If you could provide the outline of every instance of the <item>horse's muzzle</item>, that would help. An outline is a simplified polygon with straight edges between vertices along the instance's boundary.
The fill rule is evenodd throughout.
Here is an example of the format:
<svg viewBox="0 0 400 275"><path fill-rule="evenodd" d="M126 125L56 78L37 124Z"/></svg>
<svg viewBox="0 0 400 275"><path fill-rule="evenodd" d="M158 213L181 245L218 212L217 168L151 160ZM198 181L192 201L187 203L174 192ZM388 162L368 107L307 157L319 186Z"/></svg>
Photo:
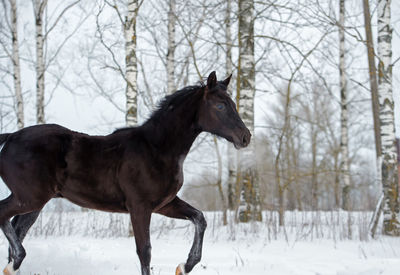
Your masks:
<svg viewBox="0 0 400 275"><path fill-rule="evenodd" d="M239 149L244 148L248 146L251 140L251 135L250 131L246 128L245 128L239 137L234 141L234 145L236 149Z"/></svg>

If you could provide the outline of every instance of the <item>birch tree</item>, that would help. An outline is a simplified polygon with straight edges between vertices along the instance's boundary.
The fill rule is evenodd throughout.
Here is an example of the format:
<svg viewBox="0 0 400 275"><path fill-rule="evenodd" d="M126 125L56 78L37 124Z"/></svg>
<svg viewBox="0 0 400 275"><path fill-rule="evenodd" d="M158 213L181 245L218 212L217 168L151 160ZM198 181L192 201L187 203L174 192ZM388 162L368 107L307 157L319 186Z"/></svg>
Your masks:
<svg viewBox="0 0 400 275"><path fill-rule="evenodd" d="M93 58L89 55L88 61L94 59L99 69L106 69L120 79L122 82L125 100L125 106L122 108L115 98L121 89L118 85L111 87L91 73L91 78L95 84L95 87L100 89L100 91L94 91L112 104L116 109L124 114L126 127L135 126L138 122L138 99L139 95L138 80L138 68L142 61L138 56L137 43L138 36L137 25L139 14L139 9L144 1L132 0L127 1L106 1L100 5L96 17L96 29L100 43L106 51L102 58L97 57ZM153 108L153 100L150 94L143 94L142 96L144 107ZM111 23L121 26L122 34L118 33L108 27ZM144 86L148 91L148 83L143 66L140 66L144 82ZM113 9L115 17L110 20L107 16L107 8ZM110 91L117 87L114 91ZM120 58L121 54L123 58Z"/></svg>
<svg viewBox="0 0 400 275"><path fill-rule="evenodd" d="M12 47L12 60L14 71L14 84L15 96L17 107L17 125L18 129L24 128L24 102L22 97L21 80L21 70L19 58L18 29L18 24L17 17L18 19L17 6L17 0L10 0L11 16L11 25Z"/></svg>
<svg viewBox="0 0 400 275"><path fill-rule="evenodd" d="M233 145L229 144L227 147L228 161L228 205L231 210L234 209L234 205L236 200L235 198L234 187L236 179L236 160L235 156L236 156ZM225 67L226 75L231 74L233 69L232 60L232 48L231 25L231 0L226 0L225 19L225 38L226 46ZM232 97L232 89L228 87L228 92Z"/></svg>
<svg viewBox="0 0 400 275"><path fill-rule="evenodd" d="M238 35L239 47L239 58L237 82L237 93L236 97L239 114L245 124L249 129L253 137L253 139L248 148L240 151L238 171L238 180L241 184L241 191L239 211L239 219L242 223L251 220L262 220L259 197L259 189L256 172L256 165L253 163L255 150L254 127L254 107L255 85L255 69L254 46L254 0L239 0L239 7L238 11L239 17ZM245 198L245 203L242 199Z"/></svg>
<svg viewBox="0 0 400 275"><path fill-rule="evenodd" d="M36 73L36 123L41 124L45 123L45 74L51 63L55 61L57 56L68 40L72 37L87 18L88 16L81 17L76 24L72 32L64 36L61 40L54 52L50 56L48 46L49 34L53 31L68 11L81 1L77 0L68 4L57 14L53 14L49 16L45 14L48 2L47 0L32 0L34 13L35 25L36 55L35 67ZM48 22L52 20L52 24ZM54 18L54 20L50 19Z"/></svg>
<svg viewBox="0 0 400 275"><path fill-rule="evenodd" d="M126 91L126 126L133 126L137 124L137 100L138 88L137 79L138 71L136 50L137 48L137 39L136 26L139 7L139 0L128 0L128 6L127 14L124 26L125 48L126 73L125 77L127 82Z"/></svg>
<svg viewBox="0 0 400 275"><path fill-rule="evenodd" d="M341 114L340 118L341 124L341 161L340 165L342 181L343 185L342 190L342 209L348 210L350 205L349 204L350 179L349 168L348 140L348 116L347 93L346 64L345 63L345 31L344 27L345 19L345 0L340 0L339 5L339 64L340 86L340 100Z"/></svg>
<svg viewBox="0 0 400 275"><path fill-rule="evenodd" d="M3 43L3 41L0 42L7 55L10 59L12 63L13 69L12 75L14 87L15 101L15 109L17 121L17 125L18 129L22 129L24 126L24 105L22 93L21 82L20 56L19 51L18 26L18 18L17 5L16 0L8 0L10 5L9 9L10 17L10 23L8 20L8 16L5 16L6 18L6 24L10 30L11 35L12 47L11 53ZM6 0L2 0L2 4L4 9L5 15L7 15L6 12L7 9Z"/></svg>
<svg viewBox="0 0 400 275"><path fill-rule="evenodd" d="M33 4L34 10L35 24L36 36L35 34L36 42L36 103L36 124L44 124L45 122L44 110L45 80L45 72L44 49L43 21L44 11L47 5L47 0L34 0Z"/></svg>
<svg viewBox="0 0 400 275"><path fill-rule="evenodd" d="M176 47L175 36L176 14L176 0L169 0L168 23L168 38L167 61L167 93L172 94L176 90L175 81L175 51Z"/></svg>
<svg viewBox="0 0 400 275"><path fill-rule="evenodd" d="M377 51L379 60L378 71L378 82L379 114L382 146L381 169L381 177L384 197L383 200L383 233L386 235L399 236L400 234L398 185L397 156L395 141L394 114L394 105L392 87L392 66L391 62L392 52L391 0L378 0L377 14L378 24L378 47Z"/></svg>
<svg viewBox="0 0 400 275"><path fill-rule="evenodd" d="M18 129L22 129L24 126L24 106L21 85L20 59L19 51L18 32L17 9L17 5L16 0L9 0L11 9L11 21L12 43L12 59L14 74L13 76L14 80L14 86L16 99L17 119L17 125Z"/></svg>

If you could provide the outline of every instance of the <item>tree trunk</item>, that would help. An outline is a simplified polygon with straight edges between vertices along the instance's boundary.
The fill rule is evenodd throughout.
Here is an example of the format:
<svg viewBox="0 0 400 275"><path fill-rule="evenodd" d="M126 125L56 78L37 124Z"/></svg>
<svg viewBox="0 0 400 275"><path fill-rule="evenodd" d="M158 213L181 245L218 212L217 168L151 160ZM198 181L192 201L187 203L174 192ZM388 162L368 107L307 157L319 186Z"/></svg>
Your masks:
<svg viewBox="0 0 400 275"><path fill-rule="evenodd" d="M378 184L382 185L381 178L381 173L380 160L382 153L381 135L380 131L379 110L378 88L376 72L375 56L371 24L371 18L369 4L369 0L363 0L363 9L365 26L367 51L369 70L369 76L371 93L374 128L375 140L376 155L377 171L377 175L376 179ZM377 206L371 221L371 225L370 229L372 237L376 236L375 235L379 219L383 208L382 205L383 199L380 199Z"/></svg>
<svg viewBox="0 0 400 275"><path fill-rule="evenodd" d="M232 46L231 27L231 19L230 21L231 13L231 0L226 0L226 5L227 3L225 14L225 22L226 30L225 34L226 46L226 74L228 75L232 73L232 69L233 65L232 64ZM231 90L232 89L228 90L231 91Z"/></svg>
<svg viewBox="0 0 400 275"><path fill-rule="evenodd" d="M11 10L11 21L12 43L12 60L14 73L13 76L15 93L16 99L16 103L17 125L18 129L22 129L24 126L24 107L22 93L21 84L20 61L19 53L18 32L17 8L16 0L10 0Z"/></svg>
<svg viewBox="0 0 400 275"><path fill-rule="evenodd" d="M312 168L311 175L312 196L312 210L319 210L319 200L318 196L319 190L317 174L317 130L313 128L316 126L312 125L311 126L311 141L312 165L311 170ZM314 106L316 106L316 102L315 101Z"/></svg>
<svg viewBox="0 0 400 275"><path fill-rule="evenodd" d="M44 106L45 86L44 82L45 80L44 47L43 24L43 16L45 8L47 4L47 0L36 0L34 2L35 21L36 31L36 101L36 120L37 124L45 124Z"/></svg>
<svg viewBox="0 0 400 275"><path fill-rule="evenodd" d="M378 55L379 59L378 72L378 90L380 110L380 122L382 149L381 166L381 177L383 188L384 197L383 202L383 232L385 235L400 236L399 211L397 157L395 141L394 114L394 106L392 88L392 63L391 65L392 50L391 39L392 41L391 14L390 10L391 4L391 0L378 0L377 16L378 20Z"/></svg>
<svg viewBox="0 0 400 275"><path fill-rule="evenodd" d="M339 155L336 149L335 148L333 152L334 156L334 187L335 205L335 209L339 209L341 207L340 192L340 179L339 160Z"/></svg>
<svg viewBox="0 0 400 275"><path fill-rule="evenodd" d="M345 36L344 32L345 10L345 0L340 0L339 5L339 63L340 85L341 111L341 162L340 166L343 185L342 190L342 208L345 210L349 210L350 205L349 202L350 180L349 167L348 144L348 120L347 97L347 82L345 70L346 65L345 62Z"/></svg>
<svg viewBox="0 0 400 275"><path fill-rule="evenodd" d="M225 197L223 192L222 183L222 160L218 145L217 139L214 135L213 139L218 163L217 186L220 197L223 210L223 225L227 225L227 211L228 207L227 206Z"/></svg>
<svg viewBox="0 0 400 275"><path fill-rule="evenodd" d="M374 211L369 225L369 229L371 233L371 237L374 238L375 238L375 236L382 210L383 210L383 200L384 196L382 193L382 195L378 201L378 202Z"/></svg>
<svg viewBox="0 0 400 275"><path fill-rule="evenodd" d="M128 4L128 9L125 23L124 28L125 46L126 62L126 72L125 76L127 84L126 89L126 126L133 126L137 124L137 97L138 91L137 80L138 70L137 66L136 45L137 40L136 25L137 18L139 6L138 5L138 0L129 0L127 6Z"/></svg>
<svg viewBox="0 0 400 275"><path fill-rule="evenodd" d="M235 156L236 156L234 147L232 144L228 144L227 148L228 160L228 206L232 211L235 207L236 198L234 190L234 186L236 181L236 173L235 168L236 160ZM226 42L226 75L232 74L232 48L231 27L231 23L230 19L231 13L231 0L226 1L227 4L226 9L225 22L226 30L225 34ZM228 93L232 98L232 89L228 87Z"/></svg>
<svg viewBox="0 0 400 275"><path fill-rule="evenodd" d="M376 155L378 159L381 155L381 142L380 129L379 112L379 108L378 89L376 72L375 57L373 39L372 33L370 12L368 0L363 0L363 8L365 25L366 39L366 44L368 53L369 75L371 93L372 103L373 116L375 139Z"/></svg>
<svg viewBox="0 0 400 275"><path fill-rule="evenodd" d="M279 186L278 191L278 201L279 205L278 216L279 226L284 226L285 224L285 213L284 196L285 188L281 186Z"/></svg>
<svg viewBox="0 0 400 275"><path fill-rule="evenodd" d="M169 0L168 24L168 39L167 62L167 92L168 94L172 94L176 89L175 82L175 51L176 47L175 36L176 14L176 4L175 0Z"/></svg>
<svg viewBox="0 0 400 275"><path fill-rule="evenodd" d="M242 176L240 160L240 151L236 151L236 169L235 190L235 203L234 205L236 210L235 217L235 222L237 222L240 220L239 213L243 212L242 208L243 210L244 208L246 212L248 207L246 200L245 201L244 191L242 187Z"/></svg>
<svg viewBox="0 0 400 275"><path fill-rule="evenodd" d="M299 172L298 157L300 153L300 149L298 145L299 142L298 137L299 139L299 134L300 133L295 130L293 130L291 135L290 142L291 153L290 156L292 158L293 172L293 176L292 180L294 186L292 187L293 191L293 197L295 208L293 209L296 209L300 211L302 211L301 190L301 186L299 182Z"/></svg>
<svg viewBox="0 0 400 275"><path fill-rule="evenodd" d="M278 150L275 159L274 165L275 175L275 179L278 192L279 199L278 204L279 202L279 225L284 225L284 203L283 205L284 199L283 195L285 187L281 182L281 173L282 173L280 168L281 156L283 149L283 143L286 136L287 139L287 133L290 126L290 114L291 92L291 82L289 82L286 90L284 108L284 120L282 128L278 141ZM279 197L282 196L282 198Z"/></svg>
<svg viewBox="0 0 400 275"><path fill-rule="evenodd" d="M235 209L236 201L236 192L234 192L235 185L236 181L236 173L235 168L236 159L235 157L236 155L234 151L233 145L229 144L228 144L227 148L228 154L228 208L231 210Z"/></svg>
<svg viewBox="0 0 400 275"><path fill-rule="evenodd" d="M291 153L293 149L291 145L292 145L293 135L294 135L294 131L295 130L291 129L287 136L286 140L285 141L285 167L286 165L285 171L286 169L285 176L285 184L284 186L287 193L286 197L286 201L284 207L289 210L294 210L295 206L294 205L295 203L293 190L291 184L294 178L293 171L293 160L291 157ZM290 122L289 120L289 127L291 127Z"/></svg>
<svg viewBox="0 0 400 275"><path fill-rule="evenodd" d="M248 221L252 219L257 220L261 220L261 214L259 192L259 188L257 180L255 160L254 153L255 155L254 116L255 77L254 41L254 4L253 0L239 0L239 25L238 30L239 52L238 77L238 87L236 96L238 103L238 107L239 113L242 119L251 132L253 139L249 146L244 150L240 150L240 165L242 170L242 174L244 194L250 194L245 198L249 201L245 202L251 207L247 207L250 211L244 211L243 207L239 212L240 221Z"/></svg>

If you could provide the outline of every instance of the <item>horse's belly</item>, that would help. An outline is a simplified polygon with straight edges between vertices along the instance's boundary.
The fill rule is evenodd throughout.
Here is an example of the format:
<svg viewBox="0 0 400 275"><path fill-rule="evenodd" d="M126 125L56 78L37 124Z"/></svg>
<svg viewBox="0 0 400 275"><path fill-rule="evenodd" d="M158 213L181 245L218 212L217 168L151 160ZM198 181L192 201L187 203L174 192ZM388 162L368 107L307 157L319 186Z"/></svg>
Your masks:
<svg viewBox="0 0 400 275"><path fill-rule="evenodd" d="M76 204L82 207L112 212L127 212L125 204L125 198L121 191L116 187L108 185L103 187L104 186L93 184L84 184L77 182L71 181L67 181L60 193L63 197Z"/></svg>

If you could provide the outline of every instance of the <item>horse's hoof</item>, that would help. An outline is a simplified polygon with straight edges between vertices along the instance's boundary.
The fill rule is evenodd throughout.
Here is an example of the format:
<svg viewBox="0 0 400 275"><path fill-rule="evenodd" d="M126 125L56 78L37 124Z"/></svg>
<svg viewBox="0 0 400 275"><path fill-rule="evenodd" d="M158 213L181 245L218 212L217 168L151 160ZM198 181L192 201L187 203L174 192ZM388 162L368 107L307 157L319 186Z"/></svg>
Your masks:
<svg viewBox="0 0 400 275"><path fill-rule="evenodd" d="M18 271L19 270L14 270L13 265L13 261L12 261L9 263L8 264L3 271L4 275L16 275Z"/></svg>
<svg viewBox="0 0 400 275"><path fill-rule="evenodd" d="M183 263L181 263L181 265L180 263L176 269L176 274L174 275L185 275L189 274L185 272L185 268Z"/></svg>

